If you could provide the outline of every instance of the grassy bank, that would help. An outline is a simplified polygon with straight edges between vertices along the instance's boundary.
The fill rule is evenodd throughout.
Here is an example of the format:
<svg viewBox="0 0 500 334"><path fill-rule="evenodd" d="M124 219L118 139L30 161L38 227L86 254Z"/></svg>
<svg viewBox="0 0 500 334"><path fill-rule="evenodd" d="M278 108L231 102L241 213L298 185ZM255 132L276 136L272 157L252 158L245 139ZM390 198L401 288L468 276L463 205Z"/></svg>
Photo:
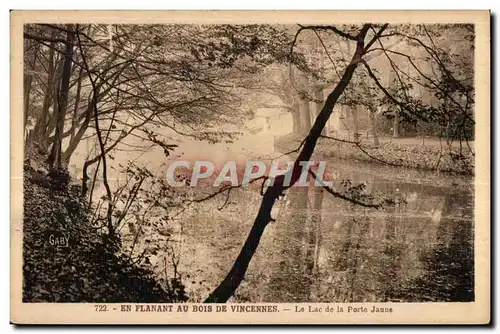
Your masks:
<svg viewBox="0 0 500 334"><path fill-rule="evenodd" d="M49 173L43 167L36 168L29 162L25 164L24 177L23 259L23 302L170 302L186 300L184 287L179 281L163 282L157 280L149 269L141 267L120 251L120 243L106 243L100 226L103 222L94 222L87 208L87 200L79 195L81 190L79 186L71 183L67 172Z"/></svg>
<svg viewBox="0 0 500 334"><path fill-rule="evenodd" d="M324 158L333 158L366 162L380 164L388 166L394 166L467 175L474 175L474 157L469 151L467 147L463 148L460 154L460 148L456 147L449 148L444 141L442 147L439 145L424 145L409 143L404 141L398 142L396 138L392 141L382 141L379 146L375 146L370 142L361 141L359 145L351 143L339 141L327 138L320 138L315 150L315 155ZM276 139L275 144L276 148L281 152L288 152L298 147L303 139L303 135L290 134Z"/></svg>

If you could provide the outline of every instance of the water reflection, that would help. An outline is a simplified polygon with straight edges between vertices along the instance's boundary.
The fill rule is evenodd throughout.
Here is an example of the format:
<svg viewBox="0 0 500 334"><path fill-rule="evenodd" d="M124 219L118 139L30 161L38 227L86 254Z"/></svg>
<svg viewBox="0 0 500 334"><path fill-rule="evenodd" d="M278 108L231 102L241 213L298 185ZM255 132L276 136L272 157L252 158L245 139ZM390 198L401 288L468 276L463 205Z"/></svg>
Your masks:
<svg viewBox="0 0 500 334"><path fill-rule="evenodd" d="M277 262L277 266L271 269L271 273L269 278L269 282L265 288L266 293L265 300L273 299L275 295L275 291L280 291L280 297L291 302L299 302L309 298L312 281L311 273L312 273L310 262L314 262L314 257L309 250L310 246L311 233L308 226L309 216L312 210L309 202L308 193L309 188L295 188L290 191L289 197L291 205L289 205L290 211L290 215L295 218L289 221L290 228L278 230L274 238L275 245L279 250L277 254L279 258Z"/></svg>
<svg viewBox="0 0 500 334"><path fill-rule="evenodd" d="M274 222L267 227L257 251L250 264L245 278L232 300L234 302L344 302L427 301L474 301L473 236L473 193L456 189L446 177L431 173L426 174L431 182L411 182L414 177L392 169L387 173L373 172L372 167L342 168L338 167L340 179L349 179L354 183L367 182L367 192L381 193L400 201L398 205L383 210L367 209L336 198L319 187L293 188L288 191L287 199L278 203L273 211ZM231 194L234 204L221 211L213 209L221 204L215 199L213 205L200 205L191 213L182 218L184 235L181 247L181 271L192 276L186 288L190 293L190 301L202 301L211 289L223 279L239 251L252 224L261 199L257 191L241 188Z"/></svg>
<svg viewBox="0 0 500 334"><path fill-rule="evenodd" d="M474 301L472 195L449 188L401 182L394 182L365 175L347 175L354 181L368 180L369 191L380 191L403 200L393 208L382 210L365 209L334 198L317 187L290 190L288 203L282 212L272 237L267 239L253 270L266 270L268 276L267 283L251 281L246 284L263 291L257 301L274 302L353 302L418 301Z"/></svg>

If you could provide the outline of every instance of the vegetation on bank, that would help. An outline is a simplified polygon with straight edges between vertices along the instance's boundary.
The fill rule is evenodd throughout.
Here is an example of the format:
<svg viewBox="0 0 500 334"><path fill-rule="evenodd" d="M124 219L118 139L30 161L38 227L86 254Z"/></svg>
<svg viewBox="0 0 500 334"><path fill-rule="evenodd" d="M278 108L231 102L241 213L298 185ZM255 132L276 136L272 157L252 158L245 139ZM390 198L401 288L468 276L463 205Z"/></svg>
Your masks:
<svg viewBox="0 0 500 334"><path fill-rule="evenodd" d="M107 240L98 222L94 222L87 209L88 201L80 196L81 190L80 186L71 182L69 174L63 170L46 172L44 168L38 168L27 162L24 169L23 271L23 302L178 302L187 300L183 285L178 278L165 281L154 278L152 271L142 267L120 251L121 245L120 240Z"/></svg>
<svg viewBox="0 0 500 334"><path fill-rule="evenodd" d="M474 157L466 147L462 149L453 147L448 147L444 141L442 147L437 147L430 145L417 145L393 141L380 143L377 147L370 142L361 142L358 144L351 142L341 141L329 138L320 138L316 148L315 153L320 156L348 160L354 160L392 166L396 166L424 170L446 172L465 175L474 175ZM276 148L282 152L288 152L297 148L300 144L304 136L296 134L290 134L276 139L275 144Z"/></svg>

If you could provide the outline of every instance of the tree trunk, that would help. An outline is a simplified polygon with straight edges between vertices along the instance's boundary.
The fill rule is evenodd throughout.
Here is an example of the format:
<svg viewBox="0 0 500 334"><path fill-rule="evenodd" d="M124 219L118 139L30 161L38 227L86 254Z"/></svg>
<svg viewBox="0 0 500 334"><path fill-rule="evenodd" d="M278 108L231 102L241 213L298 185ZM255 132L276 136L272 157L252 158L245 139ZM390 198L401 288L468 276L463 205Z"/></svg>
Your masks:
<svg viewBox="0 0 500 334"><path fill-rule="evenodd" d="M69 163L71 157L74 152L78 146L90 123L91 116L90 114L92 110L92 106L90 103L87 107L87 111L88 115L81 126L69 143L68 146L62 155L62 159L64 163Z"/></svg>
<svg viewBox="0 0 500 334"><path fill-rule="evenodd" d="M370 110L369 109L368 114L370 119L370 123L374 146L378 147L380 145L379 138L377 133L377 129L376 118L375 113Z"/></svg>
<svg viewBox="0 0 500 334"><path fill-rule="evenodd" d="M25 42L25 55L27 54L27 47L33 49L33 58L30 67L25 56L25 67L23 85L23 98L24 120L24 127L25 131L24 135L25 141L25 152L28 153L30 149L33 138L33 129L27 129L30 113L30 98L33 80L33 74L31 71L35 71L39 53L40 53L40 43ZM27 71L30 71L28 74Z"/></svg>
<svg viewBox="0 0 500 334"><path fill-rule="evenodd" d="M395 110L395 113L393 121L393 138L397 138L400 136L399 107L398 105ZM390 78L389 87L393 90L396 86L396 74L394 71L390 71Z"/></svg>
<svg viewBox="0 0 500 334"><path fill-rule="evenodd" d="M30 95L32 80L32 75L30 74L26 75L25 73L24 77L23 94L24 94L23 98L24 110L24 124L25 152L29 151L30 146L31 142L31 131L27 129L28 122L29 108L30 99Z"/></svg>
<svg viewBox="0 0 500 334"><path fill-rule="evenodd" d="M301 99L299 103L299 108L301 120L301 134L305 134L311 127L311 118L309 101L307 100Z"/></svg>
<svg viewBox="0 0 500 334"><path fill-rule="evenodd" d="M351 140L351 129L346 125L347 118L349 114L350 107L346 105L340 105L340 109L339 124L340 122L339 128L339 132L344 133L347 131L347 139ZM345 134L343 137L345 138Z"/></svg>
<svg viewBox="0 0 500 334"><path fill-rule="evenodd" d="M25 74L24 76L23 89L23 97L24 117L24 126L26 129L28 119L29 109L30 99L30 95L32 83L32 78L33 78L32 74Z"/></svg>
<svg viewBox="0 0 500 334"><path fill-rule="evenodd" d="M397 112L394 117L393 124L393 136L394 138L398 138L400 135L400 131L399 126L400 128L399 119L399 115Z"/></svg>
<svg viewBox="0 0 500 334"><path fill-rule="evenodd" d="M293 125L293 133L295 134L299 134L301 133L301 129L300 116L299 106L297 102L294 102L292 105L291 109Z"/></svg>
<svg viewBox="0 0 500 334"><path fill-rule="evenodd" d="M314 97L316 100L315 104L316 108L315 113L315 118L319 115L322 109L324 101L323 90L323 88L319 88L321 89L317 89L314 93ZM326 125L321 134L323 135L327 135L328 131L327 127Z"/></svg>
<svg viewBox="0 0 500 334"><path fill-rule="evenodd" d="M51 42L49 49L46 89L44 93L44 97L42 109L41 113L35 125L33 133L33 139L30 141L35 141L45 146L46 143L42 142L42 139L46 129L49 113L49 109L53 98L54 86L55 69L54 58L54 54L55 42ZM55 29L51 33L51 38L55 38Z"/></svg>
<svg viewBox="0 0 500 334"><path fill-rule="evenodd" d="M69 144L67 148L62 155L62 162L68 164L72 154L77 147L87 128L89 124L91 115L92 108L91 104L87 104L86 117L84 122L80 128L76 131L78 120L78 111L81 94L81 86L83 70L83 67L81 67L79 73L75 103L73 112L72 121L70 140Z"/></svg>
<svg viewBox="0 0 500 334"><path fill-rule="evenodd" d="M358 107L360 106L356 106L351 108L351 114L352 114L354 138L355 141L359 141L360 139L359 127L358 116Z"/></svg>
<svg viewBox="0 0 500 334"><path fill-rule="evenodd" d="M68 100L69 84L71 73L73 50L74 33L73 29L73 25L67 24L67 30L65 56L62 76L60 88L57 98L57 108L55 133L51 151L48 161L52 169L60 168L62 160L61 158L62 140L62 135L64 128L64 124Z"/></svg>
<svg viewBox="0 0 500 334"><path fill-rule="evenodd" d="M320 114L319 114L304 141L302 149L294 163L291 180L289 186L284 186L283 181L284 177L280 178L276 178L273 186L268 187L263 196L260 207L253 225L247 238L241 250L232 267L226 276L220 284L208 297L204 302L211 303L224 303L231 297L239 286L245 275L249 264L259 244L260 240L267 225L271 220L271 211L277 198L287 189L294 185L299 179L301 172L300 162L305 161L309 161L314 151L317 142L327 122L333 111L335 105L349 83L356 68L361 60L364 50L364 39L370 26L365 24L359 33L356 50L349 64L346 68L339 83L328 96Z"/></svg>
<svg viewBox="0 0 500 334"><path fill-rule="evenodd" d="M70 139L71 141L74 137L76 129L78 115L78 111L81 93L81 87L83 72L83 67L81 67L79 71L77 82L77 87L74 106L71 131Z"/></svg>
<svg viewBox="0 0 500 334"><path fill-rule="evenodd" d="M301 121L301 134L307 134L307 133L311 127L311 118L310 101L306 96L302 96L303 94L308 93L309 87L309 80L304 73L299 71L297 78L297 84L301 94L299 102L299 106Z"/></svg>

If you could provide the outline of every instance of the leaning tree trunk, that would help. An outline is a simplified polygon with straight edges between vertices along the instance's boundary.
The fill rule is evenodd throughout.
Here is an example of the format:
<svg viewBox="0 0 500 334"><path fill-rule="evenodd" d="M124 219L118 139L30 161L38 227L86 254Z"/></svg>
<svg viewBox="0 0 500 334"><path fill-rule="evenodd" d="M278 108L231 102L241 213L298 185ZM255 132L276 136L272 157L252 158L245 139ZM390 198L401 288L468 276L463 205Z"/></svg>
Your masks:
<svg viewBox="0 0 500 334"><path fill-rule="evenodd" d="M61 164L62 135L64 128L64 124L68 100L69 84L71 73L73 50L74 33L72 25L67 25L66 48L61 83L57 98L57 109L55 133L51 151L49 156L48 161L52 169L60 168Z"/></svg>
<svg viewBox="0 0 500 334"><path fill-rule="evenodd" d="M292 175L289 186L283 185L284 176L275 179L273 186L269 186L263 196L260 207L253 225L247 238L241 250L232 267L226 276L217 288L209 295L205 301L207 303L224 303L232 296L241 283L245 275L249 264L259 244L261 238L266 227L272 219L271 212L277 198L287 189L293 186L299 179L301 172L300 161L309 161L313 153L318 140L327 122L333 111L335 105L349 83L355 70L360 62L364 51L364 39L368 30L371 25L364 25L357 38L357 45L356 50L349 64L346 68L339 83L328 96L320 114L319 114L305 139L301 150L292 168Z"/></svg>
<svg viewBox="0 0 500 334"><path fill-rule="evenodd" d="M314 93L314 97L316 101L315 104L316 108L315 113L315 118L319 115L322 109L324 101L324 97L323 88L318 88L320 89L316 89ZM328 131L327 127L326 125L322 132L322 135L327 135Z"/></svg>
<svg viewBox="0 0 500 334"><path fill-rule="evenodd" d="M70 140L68 145L66 149L62 155L62 159L64 163L69 163L71 157L84 135L90 123L92 115L92 105L93 104L89 103L86 108L84 121L80 126L78 130L75 134Z"/></svg>

